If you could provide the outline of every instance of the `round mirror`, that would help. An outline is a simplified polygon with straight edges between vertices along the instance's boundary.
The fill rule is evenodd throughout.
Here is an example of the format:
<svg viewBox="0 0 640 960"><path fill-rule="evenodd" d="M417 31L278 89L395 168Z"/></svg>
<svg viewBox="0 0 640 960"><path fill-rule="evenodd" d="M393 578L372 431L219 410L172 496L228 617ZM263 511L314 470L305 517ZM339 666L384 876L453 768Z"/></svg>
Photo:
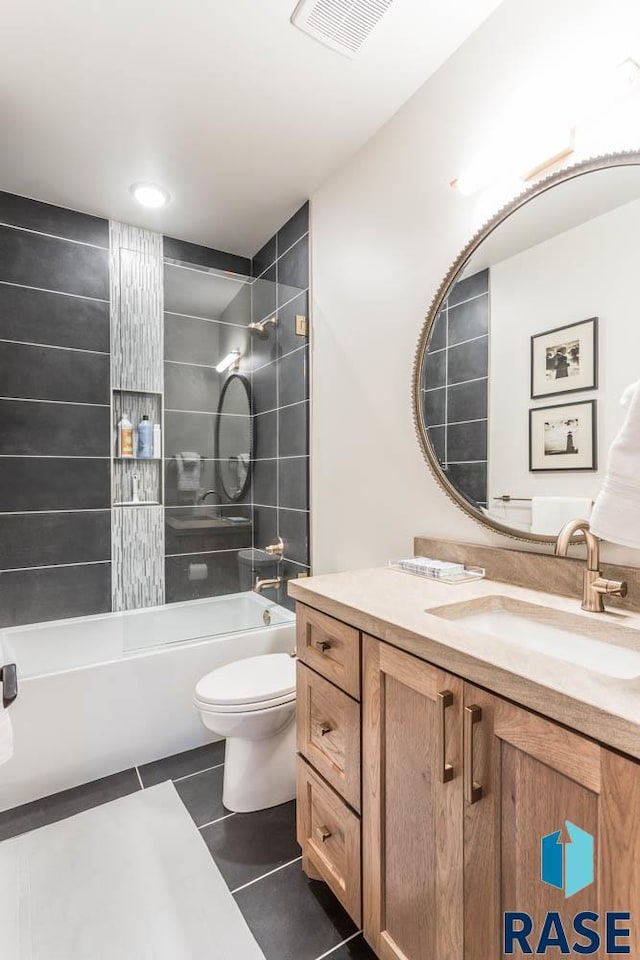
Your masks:
<svg viewBox="0 0 640 960"><path fill-rule="evenodd" d="M521 539L551 542L568 519L588 518L605 474L607 452L625 417L620 401L626 387L639 378L640 335L637 284L640 243L640 153L626 153L581 163L539 182L493 218L467 246L446 276L427 316L418 345L413 384L414 415L421 447L435 476L458 505L482 524Z"/></svg>
<svg viewBox="0 0 640 960"><path fill-rule="evenodd" d="M222 390L217 411L215 446L219 487L229 501L239 501L244 497L249 487L251 463L253 457L252 442L253 437L251 400L249 380L242 376L234 374L227 379Z"/></svg>

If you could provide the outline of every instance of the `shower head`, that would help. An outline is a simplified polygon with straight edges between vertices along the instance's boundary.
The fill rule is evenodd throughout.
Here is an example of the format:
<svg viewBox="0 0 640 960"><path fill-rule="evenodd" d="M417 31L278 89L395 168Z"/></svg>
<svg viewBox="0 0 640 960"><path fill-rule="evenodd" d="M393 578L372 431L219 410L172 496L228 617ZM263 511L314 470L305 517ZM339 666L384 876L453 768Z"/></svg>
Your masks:
<svg viewBox="0 0 640 960"><path fill-rule="evenodd" d="M250 323L248 328L251 333L262 339L266 339L268 335L268 327L270 326L277 327L277 320L275 316L270 317L258 322L254 322Z"/></svg>

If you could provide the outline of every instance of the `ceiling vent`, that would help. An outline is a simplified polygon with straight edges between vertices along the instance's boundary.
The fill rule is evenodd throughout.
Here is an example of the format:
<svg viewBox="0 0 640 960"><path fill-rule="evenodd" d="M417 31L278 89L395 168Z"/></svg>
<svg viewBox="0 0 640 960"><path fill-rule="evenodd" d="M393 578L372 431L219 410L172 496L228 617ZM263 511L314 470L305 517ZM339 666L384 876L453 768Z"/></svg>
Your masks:
<svg viewBox="0 0 640 960"><path fill-rule="evenodd" d="M291 18L293 24L316 40L348 57L354 58L366 40L394 0L300 0Z"/></svg>

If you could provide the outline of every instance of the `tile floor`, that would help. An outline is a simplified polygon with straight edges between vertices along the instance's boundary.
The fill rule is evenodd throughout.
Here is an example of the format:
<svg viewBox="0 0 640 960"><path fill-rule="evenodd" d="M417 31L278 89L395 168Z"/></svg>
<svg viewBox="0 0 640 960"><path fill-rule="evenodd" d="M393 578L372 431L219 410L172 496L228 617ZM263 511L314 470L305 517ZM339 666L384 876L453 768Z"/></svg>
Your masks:
<svg viewBox="0 0 640 960"><path fill-rule="evenodd" d="M224 762L224 742L209 745L148 764L39 800L0 814L0 840L20 834L163 781L171 779L230 889L267 960L377 960L357 929L325 884L306 879L301 869L300 851L295 838L295 802L251 814L232 814L222 805L222 785Z"/></svg>

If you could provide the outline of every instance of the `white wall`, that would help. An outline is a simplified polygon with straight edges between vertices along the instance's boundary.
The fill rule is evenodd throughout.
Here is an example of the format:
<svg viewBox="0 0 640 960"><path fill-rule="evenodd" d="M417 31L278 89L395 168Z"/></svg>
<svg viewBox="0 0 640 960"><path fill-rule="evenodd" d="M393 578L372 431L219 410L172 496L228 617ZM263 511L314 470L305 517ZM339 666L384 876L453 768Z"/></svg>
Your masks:
<svg viewBox="0 0 640 960"><path fill-rule="evenodd" d="M493 15L350 162L341 168L312 198L313 276L312 557L315 573L380 564L411 552L413 535L421 533L512 547L514 543L485 530L459 511L431 478L421 456L412 422L410 391L413 356L423 317L448 266L478 226L475 199L462 197L448 187L494 130L515 136L515 118L532 118L514 93L534 80L551 77L559 66L575 77L577 59L586 75L592 75L601 51L637 34L638 3L625 0L508 0ZM541 92L538 106L542 113L548 106Z"/></svg>
<svg viewBox="0 0 640 960"><path fill-rule="evenodd" d="M618 208L490 267L491 321L490 354L491 387L489 405L490 438L489 461L489 497L507 492L516 498L547 495L596 497L606 470L606 454L623 421L624 411L618 402L626 386L640 377L640 324L637 319L638 286L637 273L640 260L640 200ZM599 390L565 395L559 394L536 401L530 401L530 335L599 316ZM529 473L529 465L528 409L590 400L597 399L599 469L595 472L567 472ZM507 522L516 518L511 507L492 506L494 514Z"/></svg>

